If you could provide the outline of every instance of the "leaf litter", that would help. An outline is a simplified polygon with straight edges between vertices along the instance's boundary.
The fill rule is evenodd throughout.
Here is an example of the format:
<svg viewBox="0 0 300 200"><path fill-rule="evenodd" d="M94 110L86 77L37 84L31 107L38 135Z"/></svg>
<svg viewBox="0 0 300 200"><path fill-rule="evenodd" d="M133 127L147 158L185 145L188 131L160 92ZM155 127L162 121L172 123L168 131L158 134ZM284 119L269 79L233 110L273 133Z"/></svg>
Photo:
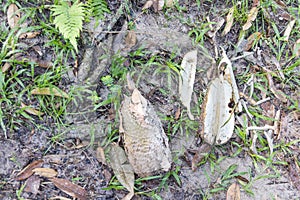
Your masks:
<svg viewBox="0 0 300 200"><path fill-rule="evenodd" d="M36 168L38 168L42 166L44 162L43 160L38 160L34 161L28 165L20 172L19 172L15 178L15 180L21 181L19 180L24 180L30 177L34 172L33 170Z"/></svg>
<svg viewBox="0 0 300 200"><path fill-rule="evenodd" d="M80 200L86 200L88 199L87 195L87 191L83 188L80 186L73 183L68 180L60 178L59 178L54 177L49 179L55 186L61 190L74 198L76 198Z"/></svg>
<svg viewBox="0 0 300 200"><path fill-rule="evenodd" d="M122 199L127 200L131 199L134 195L134 179L135 181L134 173L133 169L128 160L124 150L116 144L112 144L111 147L110 152L109 150L110 163L115 175L119 181L129 192L129 193Z"/></svg>
<svg viewBox="0 0 300 200"><path fill-rule="evenodd" d="M11 29L15 28L20 24L18 24L21 18L21 14L19 9L16 4L10 4L7 11L7 18L9 26Z"/></svg>
<svg viewBox="0 0 300 200"><path fill-rule="evenodd" d="M253 5L253 6L257 6L258 7L258 5ZM252 42L249 42L249 44ZM230 34L230 32L228 34ZM250 41L250 40L249 40ZM275 125L274 126L275 126Z"/></svg>

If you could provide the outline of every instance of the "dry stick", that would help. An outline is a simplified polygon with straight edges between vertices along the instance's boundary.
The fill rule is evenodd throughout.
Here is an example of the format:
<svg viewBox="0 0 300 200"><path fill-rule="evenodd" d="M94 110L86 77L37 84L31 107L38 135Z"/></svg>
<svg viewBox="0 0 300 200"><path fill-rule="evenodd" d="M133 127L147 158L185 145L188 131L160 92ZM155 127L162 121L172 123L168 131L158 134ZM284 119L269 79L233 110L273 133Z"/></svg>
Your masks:
<svg viewBox="0 0 300 200"><path fill-rule="evenodd" d="M268 97L266 98L265 98L261 100L256 102L255 106L259 105L265 102L270 100L272 98Z"/></svg>

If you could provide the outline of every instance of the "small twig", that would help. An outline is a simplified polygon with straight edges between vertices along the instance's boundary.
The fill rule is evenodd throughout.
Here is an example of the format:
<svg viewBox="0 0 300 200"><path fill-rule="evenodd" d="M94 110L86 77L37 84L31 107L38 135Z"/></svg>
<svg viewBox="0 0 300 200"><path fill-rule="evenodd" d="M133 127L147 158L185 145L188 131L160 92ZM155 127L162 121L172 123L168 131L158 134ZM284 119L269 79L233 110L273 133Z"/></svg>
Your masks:
<svg viewBox="0 0 300 200"><path fill-rule="evenodd" d="M256 102L255 106L259 105L265 102L270 100L272 98L268 97L266 98L265 98L261 100Z"/></svg>
<svg viewBox="0 0 300 200"><path fill-rule="evenodd" d="M244 52L244 54L240 56L232 58L231 60L232 62L240 59L251 55L255 53L253 52Z"/></svg>
<svg viewBox="0 0 300 200"><path fill-rule="evenodd" d="M280 137L280 118L281 114L280 110L277 110L274 118L275 119L274 124L275 130L274 132L276 133L274 133L276 137L277 141Z"/></svg>
<svg viewBox="0 0 300 200"><path fill-rule="evenodd" d="M251 120L253 117L253 116L249 111L245 102L246 101L241 100L241 103L244 108L246 112L246 113Z"/></svg>
<svg viewBox="0 0 300 200"><path fill-rule="evenodd" d="M275 130L275 127L274 126L266 125L262 127L252 126L247 127L247 130L246 131L248 132L252 130Z"/></svg>

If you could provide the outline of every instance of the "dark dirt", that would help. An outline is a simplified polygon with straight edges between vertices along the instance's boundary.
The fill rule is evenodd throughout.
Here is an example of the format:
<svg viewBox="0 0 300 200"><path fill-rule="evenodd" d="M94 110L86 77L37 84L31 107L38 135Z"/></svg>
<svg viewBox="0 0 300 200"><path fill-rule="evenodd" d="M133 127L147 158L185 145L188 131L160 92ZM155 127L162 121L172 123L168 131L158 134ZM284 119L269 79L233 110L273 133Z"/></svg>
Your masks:
<svg viewBox="0 0 300 200"><path fill-rule="evenodd" d="M109 184L113 173L111 168L97 159L97 147L104 143L106 135L110 133L111 126L117 126L117 111L110 105L101 107L95 113L90 100L78 98L79 105L70 103L68 110L69 114L63 119L68 128L59 126L49 117L45 117L43 121L36 119L35 123L20 121L19 129L8 133L7 139L0 132L0 199L8 200L17 198L16 193L27 180L18 181L14 179L21 170L33 161L43 159L43 167L55 169L58 173L58 177L70 180L84 188L88 193L88 199L122 199L128 192L124 190L104 190ZM190 29L181 19L198 20L203 21L208 14L213 19L219 16L225 17L226 4L218 0L215 4L205 2L198 8L196 4L181 0L180 5L188 7L187 11L180 14L172 11L167 19L162 12L155 13L152 9L142 14L140 9L144 4L133 1L130 15L122 15L111 30L101 41L97 41L98 32L105 29L105 24L110 22L115 15L109 13L106 17L106 22L102 22L96 30L91 30L91 25L87 24L81 40L82 44L79 55L79 62L78 77L74 76L72 68L59 84L67 90L71 87L85 88L81 95L85 96L90 91L96 91L103 99L107 98L108 88L99 82L99 77L109 74L112 56L119 50L127 62L137 58L131 58L127 55L142 46L149 52L144 60L154 54L168 59L173 51L176 55L174 59L179 64L184 54L193 49L198 49L200 57L197 70L192 107L197 106L209 79L206 72L212 65L212 58L216 58L214 48L221 46L225 48L229 57L237 56L233 44L237 44L239 24L235 25L227 36L223 37L218 33L214 45L209 37L205 37L204 46L207 52L198 45L193 44L192 39L186 36ZM211 194L207 193L211 189L216 188L220 182L224 172L232 165L237 164L235 172L240 173L245 172L244 177L251 182L252 196L244 190L241 191L241 199L300 199L299 190L290 182L288 166L279 166L276 172L262 163L254 164L247 149L237 156L232 156L238 149L228 143L214 149L216 158L227 157L216 165L213 173L211 162L206 162L193 173L187 154L192 153L199 147L199 130L193 131L187 135L184 129L174 135L170 135L170 144L174 162L171 170L180 165L179 177L182 185L177 184L174 178L170 178L167 182L167 186L157 193L163 199L225 199L228 186L224 186L224 190ZM143 95L148 98L160 115L174 116L181 104L177 92L177 80L175 75L169 84L166 76L154 73L156 66L150 66L146 69L141 66L136 66L136 71L131 71L131 75ZM23 191L21 197L27 199L49 199L56 196L71 197L61 191L46 178L38 178L41 182L37 191ZM285 121L285 129L281 133L284 143L300 138L299 113L285 110L283 117ZM138 43L129 49L124 42L125 34L117 33L129 18L133 18ZM236 74L242 74L253 61L243 59L232 64L239 65L236 70ZM161 181L143 181L142 191L156 190ZM113 14L120 5L120 1L109 1L109 6ZM285 161L294 162L293 158L285 158L291 156L282 154L282 158L274 158L275 161L281 159ZM294 156L300 158L299 145L294 145ZM134 199L153 199L144 195L135 195ZM167 121L162 121L165 131L169 133ZM287 24L278 21L279 27L282 31ZM270 178L263 178L263 176L276 174L281 176ZM241 143L238 137L234 136L231 141ZM123 85L122 92L128 94L127 86ZM99 56L107 53L107 58L100 60ZM5 15L1 12L0 19L5 21ZM291 97L299 100L299 88L298 94ZM91 111L87 114L77 114L84 111ZM233 178L228 181L232 183L238 180ZM262 44L263 48L268 49L267 44ZM238 87L243 88L244 83L240 83ZM172 91L166 94L161 91ZM284 109L285 105L277 105ZM180 122L175 120L172 125ZM199 116L195 123L199 123ZM119 141L115 137L114 142ZM75 61L69 60L71 64ZM85 145L94 142L89 146ZM177 17L182 14L181 18Z"/></svg>

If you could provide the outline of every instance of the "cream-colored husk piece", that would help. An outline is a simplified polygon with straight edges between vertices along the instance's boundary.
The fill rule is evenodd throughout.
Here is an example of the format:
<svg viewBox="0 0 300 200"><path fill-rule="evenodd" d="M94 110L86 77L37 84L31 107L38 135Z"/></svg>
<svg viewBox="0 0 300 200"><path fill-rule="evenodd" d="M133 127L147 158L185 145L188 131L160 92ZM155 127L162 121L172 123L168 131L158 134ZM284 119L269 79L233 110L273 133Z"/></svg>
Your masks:
<svg viewBox="0 0 300 200"><path fill-rule="evenodd" d="M171 166L171 153L169 148L168 139L163 130L161 122L150 102L143 97L137 89L134 89L131 97L125 97L120 110L120 132L123 132L124 138L125 148L129 161L133 168L135 173L142 177L148 176L160 171L168 171Z"/></svg>

